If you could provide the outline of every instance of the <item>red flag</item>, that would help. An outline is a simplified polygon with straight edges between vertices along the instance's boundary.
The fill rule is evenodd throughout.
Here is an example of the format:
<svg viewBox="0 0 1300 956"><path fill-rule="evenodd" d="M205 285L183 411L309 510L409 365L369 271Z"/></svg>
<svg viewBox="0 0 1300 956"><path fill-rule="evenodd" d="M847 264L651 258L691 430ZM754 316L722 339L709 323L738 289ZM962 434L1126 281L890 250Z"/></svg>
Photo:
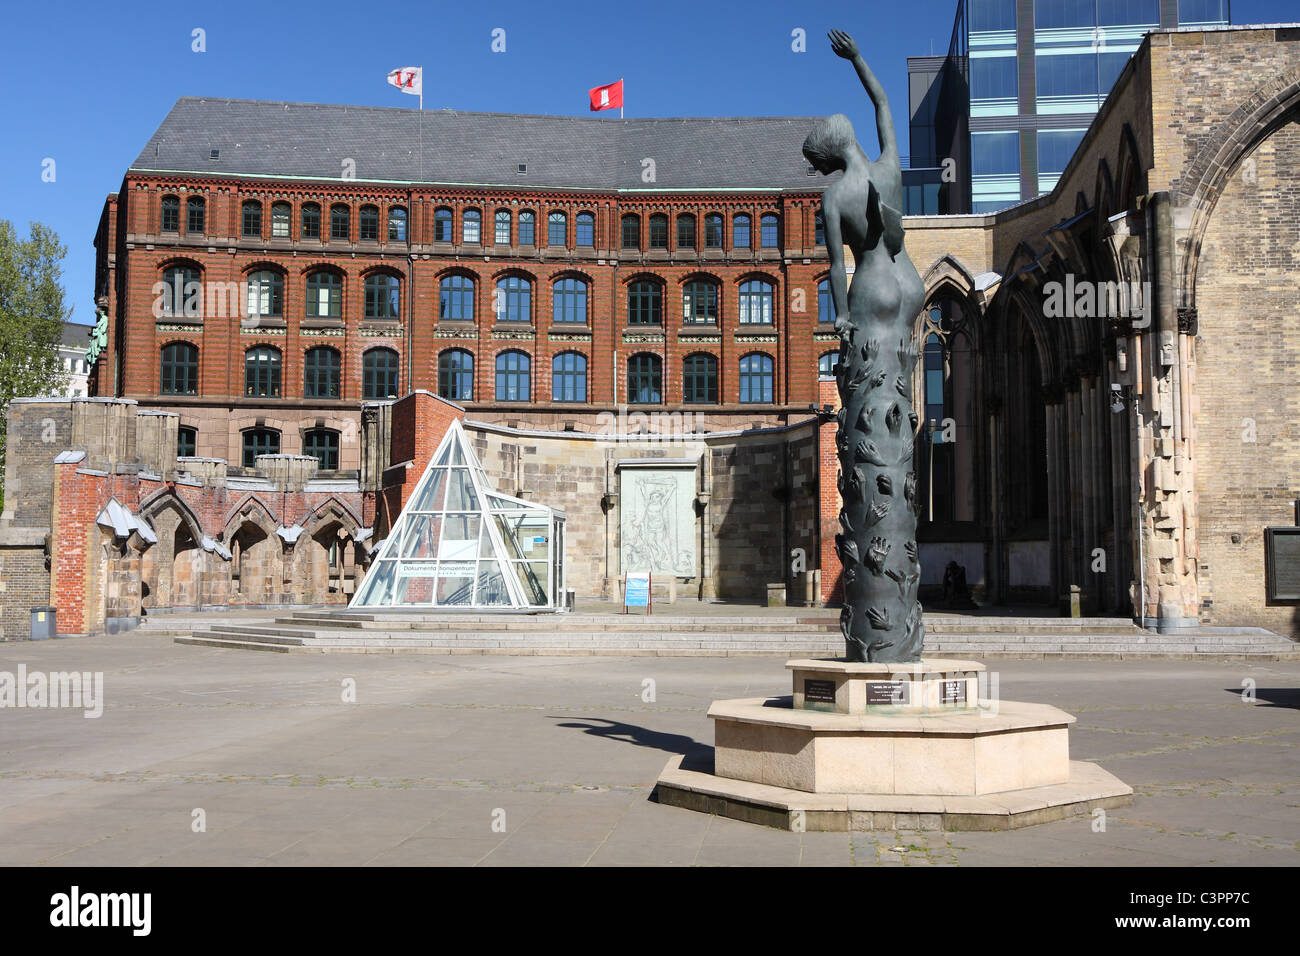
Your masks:
<svg viewBox="0 0 1300 956"><path fill-rule="evenodd" d="M623 107L623 79L614 83L594 88L589 91L590 101L590 111L597 111Z"/></svg>

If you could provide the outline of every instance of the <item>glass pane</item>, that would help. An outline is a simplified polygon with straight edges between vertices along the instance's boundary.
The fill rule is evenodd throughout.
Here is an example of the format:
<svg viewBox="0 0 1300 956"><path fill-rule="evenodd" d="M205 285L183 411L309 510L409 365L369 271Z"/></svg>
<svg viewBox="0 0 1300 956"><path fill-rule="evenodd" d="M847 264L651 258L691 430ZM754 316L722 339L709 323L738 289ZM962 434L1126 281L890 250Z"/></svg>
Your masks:
<svg viewBox="0 0 1300 956"><path fill-rule="evenodd" d="M477 592L476 603L481 606L508 606L512 603L507 588L505 580L496 561L480 561L478 567Z"/></svg>
<svg viewBox="0 0 1300 956"><path fill-rule="evenodd" d="M452 566L442 565L437 583L437 604L447 606L469 606L472 602L475 566L473 562L464 563L458 562ZM467 573L447 574L448 570Z"/></svg>
<svg viewBox="0 0 1300 956"><path fill-rule="evenodd" d="M448 469L449 483L446 506L449 511L477 510L479 506L473 487L472 480L468 469L462 467Z"/></svg>
<svg viewBox="0 0 1300 956"><path fill-rule="evenodd" d="M362 584L362 591L357 603L366 606L371 606L389 603L396 565L394 561L380 561L368 574Z"/></svg>
<svg viewBox="0 0 1300 956"><path fill-rule="evenodd" d="M514 520L498 513L494 518L504 543L507 558L524 558L513 529Z"/></svg>
<svg viewBox="0 0 1300 956"><path fill-rule="evenodd" d="M435 571L435 561L421 561L413 562L403 561L400 565L395 593L394 603L428 604L432 602Z"/></svg>
<svg viewBox="0 0 1300 956"><path fill-rule="evenodd" d="M458 561L471 560L477 557L480 519L477 514L447 514L443 520L442 534L438 544L438 558L443 561L452 560Z"/></svg>
<svg viewBox="0 0 1300 956"><path fill-rule="evenodd" d="M428 476L428 483L420 490L416 494L406 506L408 511L436 511L442 509L446 485L446 477L447 473L445 469L434 469Z"/></svg>
<svg viewBox="0 0 1300 956"><path fill-rule="evenodd" d="M542 563L543 574L539 579L532 564L518 562L511 562L511 566L523 589L531 605L546 605L545 576L545 565Z"/></svg>
<svg viewBox="0 0 1300 956"><path fill-rule="evenodd" d="M434 557L439 537L441 518L435 515L416 514L411 517L410 525L403 539L400 553L401 557L430 558Z"/></svg>

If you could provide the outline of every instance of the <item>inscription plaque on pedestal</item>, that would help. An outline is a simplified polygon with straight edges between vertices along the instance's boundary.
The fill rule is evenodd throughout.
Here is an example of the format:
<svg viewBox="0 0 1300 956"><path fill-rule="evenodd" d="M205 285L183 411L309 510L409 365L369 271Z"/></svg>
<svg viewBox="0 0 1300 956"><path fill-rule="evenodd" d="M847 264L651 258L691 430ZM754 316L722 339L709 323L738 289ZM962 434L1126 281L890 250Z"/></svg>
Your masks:
<svg viewBox="0 0 1300 956"><path fill-rule="evenodd" d="M829 680L805 679L804 684L804 697L805 703L822 703L835 704L835 681Z"/></svg>
<svg viewBox="0 0 1300 956"><path fill-rule="evenodd" d="M1265 550L1266 606L1300 605L1300 527L1266 527L1264 536Z"/></svg>
<svg viewBox="0 0 1300 956"><path fill-rule="evenodd" d="M876 704L905 705L910 702L910 684L900 682L884 681L873 681L864 683L866 694L866 701L868 705Z"/></svg>
<svg viewBox="0 0 1300 956"><path fill-rule="evenodd" d="M940 704L966 703L967 699L967 682L963 680L943 680L940 686Z"/></svg>

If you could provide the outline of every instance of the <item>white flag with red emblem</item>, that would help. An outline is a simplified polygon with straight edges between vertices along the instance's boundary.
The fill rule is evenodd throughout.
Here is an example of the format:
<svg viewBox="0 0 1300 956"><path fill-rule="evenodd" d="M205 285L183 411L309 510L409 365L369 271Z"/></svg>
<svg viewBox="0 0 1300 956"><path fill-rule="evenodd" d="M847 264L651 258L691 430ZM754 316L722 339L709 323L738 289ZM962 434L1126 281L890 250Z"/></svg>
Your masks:
<svg viewBox="0 0 1300 956"><path fill-rule="evenodd" d="M391 71L387 76L387 82L407 94L422 95L422 67L404 67Z"/></svg>

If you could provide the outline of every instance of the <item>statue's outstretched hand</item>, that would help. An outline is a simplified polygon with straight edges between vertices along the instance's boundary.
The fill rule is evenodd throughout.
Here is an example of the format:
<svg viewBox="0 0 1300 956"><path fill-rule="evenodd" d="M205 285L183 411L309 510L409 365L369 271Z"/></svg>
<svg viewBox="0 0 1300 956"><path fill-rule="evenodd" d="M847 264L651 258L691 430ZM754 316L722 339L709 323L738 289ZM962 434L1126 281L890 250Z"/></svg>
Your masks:
<svg viewBox="0 0 1300 956"><path fill-rule="evenodd" d="M849 34L840 30L831 30L828 35L831 41L833 52L840 57L851 60L859 55L859 50L855 42Z"/></svg>

